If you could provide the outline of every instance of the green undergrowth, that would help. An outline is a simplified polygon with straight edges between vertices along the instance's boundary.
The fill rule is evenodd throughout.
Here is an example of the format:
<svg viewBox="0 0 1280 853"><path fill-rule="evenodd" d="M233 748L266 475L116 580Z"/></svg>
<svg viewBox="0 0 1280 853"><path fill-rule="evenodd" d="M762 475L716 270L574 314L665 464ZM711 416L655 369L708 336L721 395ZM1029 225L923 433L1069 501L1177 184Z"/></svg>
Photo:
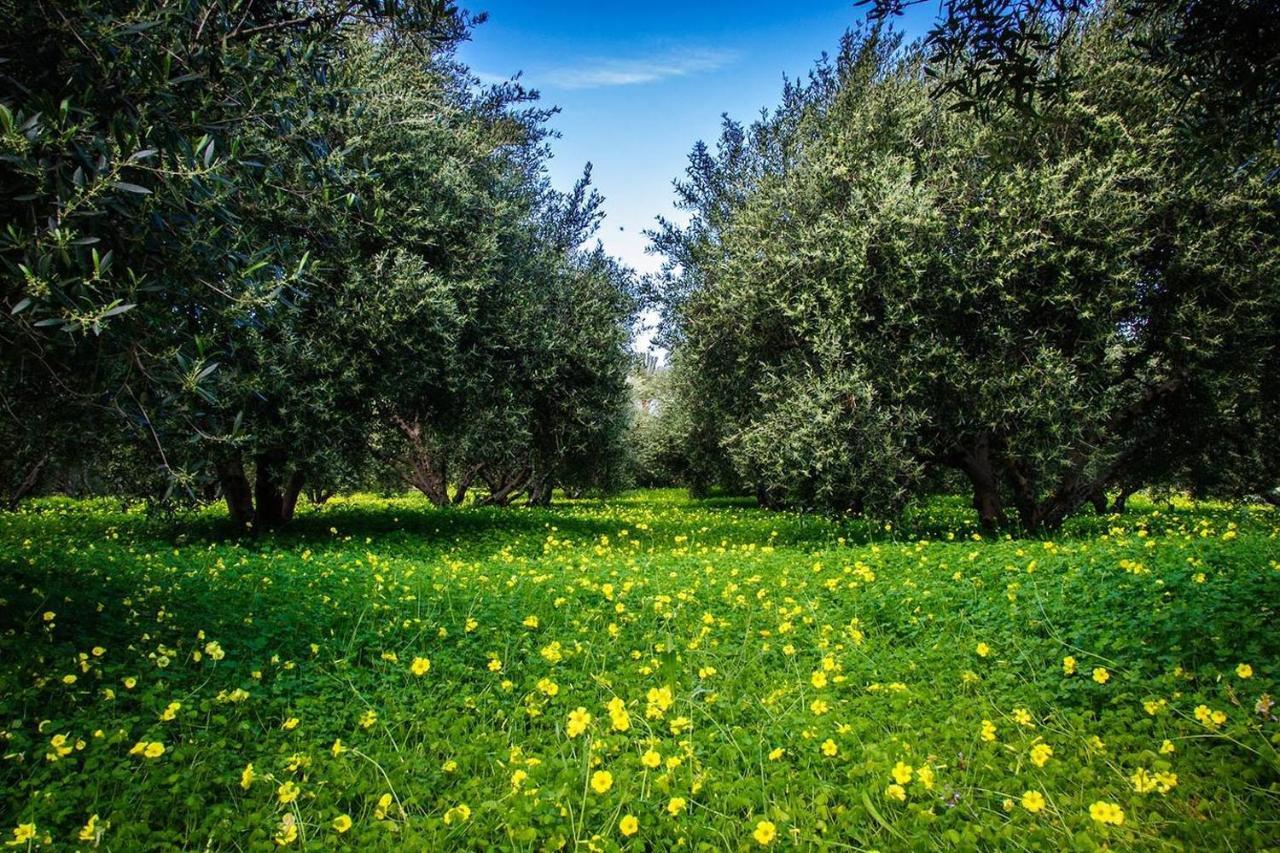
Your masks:
<svg viewBox="0 0 1280 853"><path fill-rule="evenodd" d="M694 501L660 490L540 509L431 509L418 499L351 496L305 512L286 532L233 540L220 510L166 522L108 501L45 500L0 518L0 830L18 846L115 849L555 849L788 847L909 849L1280 848L1280 727L1272 701L1280 668L1280 517L1267 508L1137 501L1126 516L1080 517L1049 540L979 535L962 500L935 500L893 526L764 512L731 500Z"/></svg>

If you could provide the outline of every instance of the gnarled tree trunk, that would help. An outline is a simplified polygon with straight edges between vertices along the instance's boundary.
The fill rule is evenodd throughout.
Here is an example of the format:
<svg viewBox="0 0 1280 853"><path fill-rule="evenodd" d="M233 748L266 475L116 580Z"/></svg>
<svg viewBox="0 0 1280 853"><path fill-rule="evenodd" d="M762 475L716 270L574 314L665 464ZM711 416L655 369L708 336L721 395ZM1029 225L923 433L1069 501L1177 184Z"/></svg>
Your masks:
<svg viewBox="0 0 1280 853"><path fill-rule="evenodd" d="M305 478L298 470L286 476L287 454L282 451L266 451L255 456L255 478L252 485L245 471L242 457L237 451L217 462L216 469L231 519L241 529L253 532L280 527L292 520Z"/></svg>
<svg viewBox="0 0 1280 853"><path fill-rule="evenodd" d="M446 466L440 454L430 447L418 420L408 421L398 415L393 415L392 419L405 438L408 446L407 470L401 473L406 482L421 492L437 507L442 507L448 504Z"/></svg>
<svg viewBox="0 0 1280 853"><path fill-rule="evenodd" d="M973 506L978 513L982 526L989 529L1002 525L1005 521L997 476L991 456L989 437L984 435L979 437L971 446L958 452L953 458L953 463L969 478L973 491Z"/></svg>

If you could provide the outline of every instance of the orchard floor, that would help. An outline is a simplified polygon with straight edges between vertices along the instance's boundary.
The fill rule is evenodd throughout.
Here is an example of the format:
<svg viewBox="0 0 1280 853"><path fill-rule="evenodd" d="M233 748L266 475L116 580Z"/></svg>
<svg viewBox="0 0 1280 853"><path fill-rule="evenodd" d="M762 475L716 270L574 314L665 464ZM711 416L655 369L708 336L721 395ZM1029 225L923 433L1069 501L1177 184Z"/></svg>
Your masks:
<svg viewBox="0 0 1280 853"><path fill-rule="evenodd" d="M18 846L123 850L382 849L862 849L1280 849L1280 723L1271 699L1280 684L1280 515L1255 506L1141 504L1124 516L1079 518L1051 540L977 536L961 500L939 501L888 528L759 511L730 501L691 502L676 492L638 492L602 502L567 502L549 510L432 510L415 498L351 497L304 513L286 533L232 542L218 511L162 522L110 502L39 501L0 521L0 831Z"/></svg>

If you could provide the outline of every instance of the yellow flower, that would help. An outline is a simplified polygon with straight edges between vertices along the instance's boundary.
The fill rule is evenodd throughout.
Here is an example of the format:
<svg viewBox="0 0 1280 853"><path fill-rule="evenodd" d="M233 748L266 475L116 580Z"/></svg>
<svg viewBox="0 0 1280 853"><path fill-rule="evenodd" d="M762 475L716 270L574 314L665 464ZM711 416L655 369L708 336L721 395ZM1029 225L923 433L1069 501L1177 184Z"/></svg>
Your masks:
<svg viewBox="0 0 1280 853"><path fill-rule="evenodd" d="M511 775L511 784L514 789L518 789L528 777L528 773L523 769L518 769Z"/></svg>
<svg viewBox="0 0 1280 853"><path fill-rule="evenodd" d="M768 755L769 760L776 761L780 759L785 752L785 748L778 747L770 751Z"/></svg>
<svg viewBox="0 0 1280 853"><path fill-rule="evenodd" d="M906 797L906 792L902 785L896 783L892 783L885 787L885 794L886 798L893 799L899 801L905 801Z"/></svg>
<svg viewBox="0 0 1280 853"><path fill-rule="evenodd" d="M287 804L296 800L299 795L300 791L299 787L292 781L287 781L280 785L277 791L278 800L280 804Z"/></svg>
<svg viewBox="0 0 1280 853"><path fill-rule="evenodd" d="M996 740L997 727L989 720L983 720L981 732L980 736L983 741L992 742Z"/></svg>
<svg viewBox="0 0 1280 853"><path fill-rule="evenodd" d="M913 767L899 760L895 765L892 771L892 775L894 779L898 784L903 785L907 784L913 779Z"/></svg>
<svg viewBox="0 0 1280 853"><path fill-rule="evenodd" d="M340 834L347 832L352 827L352 819L346 814L342 814L332 820L332 826L335 831Z"/></svg>
<svg viewBox="0 0 1280 853"><path fill-rule="evenodd" d="M662 759L661 754L651 749L641 755L641 762L646 768L655 769L660 766Z"/></svg>
<svg viewBox="0 0 1280 853"><path fill-rule="evenodd" d="M1110 672L1104 667L1096 667L1092 673L1092 679L1099 684L1104 684L1110 679Z"/></svg>
<svg viewBox="0 0 1280 853"><path fill-rule="evenodd" d="M1124 821L1124 812L1118 804L1101 801L1097 801L1090 806L1090 815L1093 820L1102 824L1121 825Z"/></svg>
<svg viewBox="0 0 1280 853"><path fill-rule="evenodd" d="M830 758L838 754L838 747L834 740L828 738L822 743L821 748L822 753Z"/></svg>
<svg viewBox="0 0 1280 853"><path fill-rule="evenodd" d="M810 706L812 713L816 716L820 716L826 714L830 709L829 703L821 699L815 699Z"/></svg>
<svg viewBox="0 0 1280 853"><path fill-rule="evenodd" d="M777 833L775 824L766 820L762 820L757 823L753 833L753 837L757 843L763 846L771 844L775 838Z"/></svg>
<svg viewBox="0 0 1280 853"><path fill-rule="evenodd" d="M157 758L164 754L166 748L162 742L150 742L145 747L143 751L144 758L153 759Z"/></svg>
<svg viewBox="0 0 1280 853"><path fill-rule="evenodd" d="M625 703L620 697L614 697L607 705L608 712L610 716L612 729L616 731L627 731L630 727L630 719L629 714L626 709Z"/></svg>
<svg viewBox="0 0 1280 853"><path fill-rule="evenodd" d="M1176 748L1172 741L1168 739L1164 739L1159 750L1160 754L1170 754L1176 751Z"/></svg>
<svg viewBox="0 0 1280 853"><path fill-rule="evenodd" d="M456 772L458 768L456 760L451 760L445 761L441 768L442 772L449 774Z"/></svg>
<svg viewBox="0 0 1280 853"><path fill-rule="evenodd" d="M1046 801L1043 795L1037 791L1026 791L1021 798L1021 805L1029 812L1033 814L1038 813L1044 809L1046 805Z"/></svg>
<svg viewBox="0 0 1280 853"><path fill-rule="evenodd" d="M488 662L487 667L491 672L496 672L500 671L502 667L502 663L500 659L495 657Z"/></svg>
<svg viewBox="0 0 1280 853"><path fill-rule="evenodd" d="M330 750L333 757L337 757L348 749L343 745L340 738L335 740Z"/></svg>
<svg viewBox="0 0 1280 853"><path fill-rule="evenodd" d="M288 717L282 724L282 729L289 731L294 730L300 723L299 718L293 717Z"/></svg>
<svg viewBox="0 0 1280 853"><path fill-rule="evenodd" d="M524 619L522 624L529 629L537 629L539 626L539 621L537 615L529 615Z"/></svg>
<svg viewBox="0 0 1280 853"><path fill-rule="evenodd" d="M413 675L420 677L426 674L429 670L431 665L429 659L424 657L415 657L412 662L411 667L411 671Z"/></svg>
<svg viewBox="0 0 1280 853"><path fill-rule="evenodd" d="M612 774L608 771L596 771L592 776L590 782L591 788L598 794L604 794L612 787L613 781Z"/></svg>
<svg viewBox="0 0 1280 853"><path fill-rule="evenodd" d="M62 682L67 685L73 685L77 680L77 676L74 674L67 674L62 677Z"/></svg>
<svg viewBox="0 0 1280 853"><path fill-rule="evenodd" d="M362 715L359 721L359 725L363 728L368 729L375 725L378 719L377 711L368 708Z"/></svg>
<svg viewBox="0 0 1280 853"><path fill-rule="evenodd" d="M569 737L576 737L584 732L592 719L591 714L583 707L579 706L569 714L567 729L567 733Z"/></svg>
<svg viewBox="0 0 1280 853"><path fill-rule="evenodd" d="M1072 656L1065 656L1062 661L1062 667L1064 675L1070 676L1076 673L1077 664L1076 659Z"/></svg>
<svg viewBox="0 0 1280 853"><path fill-rule="evenodd" d="M280 827L274 839L277 845L281 846L285 846L290 844L298 838L298 830L295 816L291 813L286 813L281 820Z"/></svg>
<svg viewBox="0 0 1280 853"><path fill-rule="evenodd" d="M811 683L814 688L821 689L827 686L828 681L826 673L820 670L812 672L811 679Z"/></svg>
<svg viewBox="0 0 1280 853"><path fill-rule="evenodd" d="M1030 728L1035 728L1032 716L1028 710L1024 708L1015 708L1013 715L1015 721L1020 725Z"/></svg>
<svg viewBox="0 0 1280 853"><path fill-rule="evenodd" d="M977 643L977 645L975 650L978 656L986 658L989 655L991 650L988 644L984 642Z"/></svg>
<svg viewBox="0 0 1280 853"><path fill-rule="evenodd" d="M672 817L677 816L686 809L687 801L681 797L672 797L669 801L667 807L668 812Z"/></svg>
<svg viewBox="0 0 1280 853"><path fill-rule="evenodd" d="M161 714L159 719L165 722L175 720L178 710L182 707L180 703L175 701L170 703Z"/></svg>
<svg viewBox="0 0 1280 853"><path fill-rule="evenodd" d="M375 820L385 820L389 814L393 800L392 794L388 793L384 793L379 798L375 806L374 813Z"/></svg>
<svg viewBox="0 0 1280 853"><path fill-rule="evenodd" d="M638 830L638 820L633 814L627 814L619 821L619 830L623 835L628 837L635 834Z"/></svg>
<svg viewBox="0 0 1280 853"><path fill-rule="evenodd" d="M123 683L126 688L130 690L134 688L137 683L137 679L134 677L127 677L123 679Z"/></svg>
<svg viewBox="0 0 1280 853"><path fill-rule="evenodd" d="M1253 675L1253 671L1251 665L1244 663L1240 663L1235 670L1237 676L1242 679L1250 679Z"/></svg>
<svg viewBox="0 0 1280 853"><path fill-rule="evenodd" d="M537 684L537 689L545 695L549 697L553 697L557 695L559 691L558 685L553 681L547 678L541 678Z"/></svg>
<svg viewBox="0 0 1280 853"><path fill-rule="evenodd" d="M97 840L100 834L100 830L98 826L99 814L93 814L78 834L78 840L86 842L93 842Z"/></svg>
<svg viewBox="0 0 1280 853"><path fill-rule="evenodd" d="M1039 743L1032 748L1030 753L1031 761L1038 767L1043 767L1053 754L1052 748L1047 744L1043 743Z"/></svg>
<svg viewBox="0 0 1280 853"><path fill-rule="evenodd" d="M240 779L240 786L246 790L250 788L255 778L255 772L252 763L248 763L243 770Z"/></svg>
<svg viewBox="0 0 1280 853"><path fill-rule="evenodd" d="M647 691L647 700L646 717L652 719L661 718L674 702L674 694L672 688L668 686L660 688L652 688Z"/></svg>
<svg viewBox="0 0 1280 853"><path fill-rule="evenodd" d="M917 779L927 790L931 790L934 786L935 776L934 771L927 764L917 769Z"/></svg>
<svg viewBox="0 0 1280 853"><path fill-rule="evenodd" d="M51 611L45 611L42 615L43 621L48 622L52 622L56 617L55 612Z"/></svg>
<svg viewBox="0 0 1280 853"><path fill-rule="evenodd" d="M443 820L446 825L449 825L456 821L463 822L469 819L471 815L471 811L467 805L459 804L445 812Z"/></svg>

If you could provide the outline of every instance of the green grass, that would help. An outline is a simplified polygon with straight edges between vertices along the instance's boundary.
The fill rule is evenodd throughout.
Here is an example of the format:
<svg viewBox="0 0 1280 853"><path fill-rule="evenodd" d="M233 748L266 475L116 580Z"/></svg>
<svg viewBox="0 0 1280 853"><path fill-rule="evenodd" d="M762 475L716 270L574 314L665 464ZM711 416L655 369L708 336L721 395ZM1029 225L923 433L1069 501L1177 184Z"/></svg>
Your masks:
<svg viewBox="0 0 1280 853"><path fill-rule="evenodd" d="M293 847L373 849L752 848L776 829L772 846L841 849L1178 847L1192 850L1280 848L1280 726L1270 705L1280 671L1280 518L1270 509L1135 503L1128 516L1077 519L1051 541L977 537L962 501L937 501L890 529L759 511L733 501L688 502L676 492L650 492L544 510L431 510L415 499L350 498L304 514L290 531L256 540L230 541L218 511L165 523L110 502L43 501L0 519L0 829L9 840L20 823L36 826L30 845L93 846L77 838L92 814L103 849L268 849L285 840ZM1123 823L1102 823L1090 815L1095 802L1121 808ZM580 706L592 715L585 731L569 735L569 715ZM1035 814L1022 805L1025 792L1042 793L1046 806ZM609 704L618 699L629 727L615 731ZM1162 783L1143 794L1134 785L1139 769ZM603 794L590 785L598 770L613 776ZM154 759L130 750L155 742L165 749ZM411 671L416 657L431 661L423 676ZM620 831L625 816L636 818L634 836Z"/></svg>

